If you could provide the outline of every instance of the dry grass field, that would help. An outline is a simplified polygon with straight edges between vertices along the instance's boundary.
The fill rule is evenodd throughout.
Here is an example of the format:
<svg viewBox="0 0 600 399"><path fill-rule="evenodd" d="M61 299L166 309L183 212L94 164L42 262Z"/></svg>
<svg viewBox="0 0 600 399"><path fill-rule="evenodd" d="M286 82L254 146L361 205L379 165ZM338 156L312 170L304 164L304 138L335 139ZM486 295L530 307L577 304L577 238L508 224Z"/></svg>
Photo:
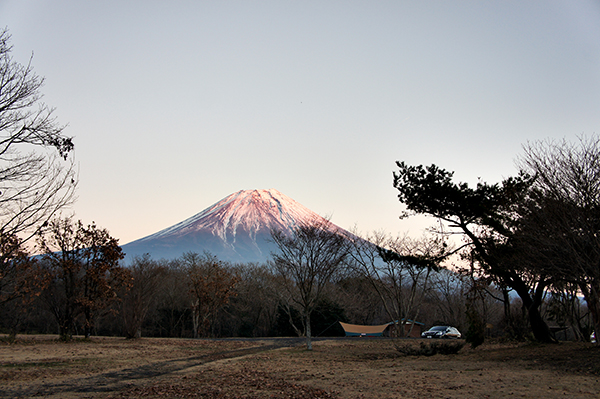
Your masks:
<svg viewBox="0 0 600 399"><path fill-rule="evenodd" d="M456 355L405 356L396 350L394 340L354 338L323 340L315 342L313 351L306 351L298 341L289 339L239 340L144 339L130 341L119 338L94 338L88 341L78 340L68 343L57 342L56 337L40 336L20 336L15 343L0 342L0 397L14 398L321 398L600 398L600 349L587 343L565 343L554 345L487 343L473 350L466 346ZM402 344L418 345L420 340L405 340Z"/></svg>

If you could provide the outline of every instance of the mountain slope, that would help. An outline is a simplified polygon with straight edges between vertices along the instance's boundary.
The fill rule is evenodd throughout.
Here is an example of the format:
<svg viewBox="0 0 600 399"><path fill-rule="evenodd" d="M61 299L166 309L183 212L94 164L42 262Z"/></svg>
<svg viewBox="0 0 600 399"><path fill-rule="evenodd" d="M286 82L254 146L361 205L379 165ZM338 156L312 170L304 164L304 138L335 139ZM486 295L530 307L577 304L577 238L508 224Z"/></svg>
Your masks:
<svg viewBox="0 0 600 399"><path fill-rule="evenodd" d="M267 190L242 190L228 196L197 214L175 225L148 236L122 246L128 260L134 256L148 253L155 259L171 259L179 257L186 252L198 252L209 251L220 259L235 262L263 262L270 258L270 252L275 250L274 244L270 242L270 231L275 230L290 231L299 225L317 220L324 220L321 216L274 189ZM342 229L332 225L336 229Z"/></svg>

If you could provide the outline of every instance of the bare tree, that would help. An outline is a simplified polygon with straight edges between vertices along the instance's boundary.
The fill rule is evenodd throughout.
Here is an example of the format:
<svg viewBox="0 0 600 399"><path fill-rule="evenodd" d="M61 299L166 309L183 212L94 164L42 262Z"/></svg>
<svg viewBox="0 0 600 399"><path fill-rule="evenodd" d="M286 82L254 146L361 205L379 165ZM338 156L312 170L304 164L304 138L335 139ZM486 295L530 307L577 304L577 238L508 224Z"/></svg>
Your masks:
<svg viewBox="0 0 600 399"><path fill-rule="evenodd" d="M469 289L467 276L461 274L444 268L434 275L431 282L432 289L428 294L429 299L436 310L436 320L441 320L456 327L461 328L465 325L466 297Z"/></svg>
<svg viewBox="0 0 600 399"><path fill-rule="evenodd" d="M246 264L239 264L235 266L235 271L240 280L236 287L238 295L232 299L227 309L232 318L236 321L237 326L234 330L241 336L256 337L263 337L269 335L276 320L277 316L277 290L275 289L274 278L271 270L265 265L252 263Z"/></svg>
<svg viewBox="0 0 600 399"><path fill-rule="evenodd" d="M151 259L149 254L134 257L131 264L128 268L131 274L132 279L132 283L129 289L124 290L123 298L121 304L121 313L123 320L124 333L127 338L140 338L142 335L142 326L151 307L156 300L161 282L165 276L167 267L160 263Z"/></svg>
<svg viewBox="0 0 600 399"><path fill-rule="evenodd" d="M547 309L550 319L553 320L560 326L571 330L575 339L579 341L589 341L591 332L590 314L580 297L581 292L578 285L569 282L565 282L560 285L556 284L553 288L547 301Z"/></svg>
<svg viewBox="0 0 600 399"><path fill-rule="evenodd" d="M576 144L565 140L530 143L524 146L525 154L520 158L519 165L527 172L536 176L533 193L524 214L521 225L521 239L528 251L528 260L539 272L553 276L559 285L565 282L577 284L586 301L593 319L595 331L600 331L600 236L598 232L600 228L600 136L594 135L590 137L581 136Z"/></svg>
<svg viewBox="0 0 600 399"><path fill-rule="evenodd" d="M0 306L8 303L16 299L23 298L31 295L37 296L47 283L47 280L37 267L37 263L36 259L30 257L23 247L22 241L17 237L13 235L4 235L0 234Z"/></svg>
<svg viewBox="0 0 600 399"><path fill-rule="evenodd" d="M0 264L0 306L16 299L38 295L44 286L34 262L29 260L24 244L60 210L72 203L76 184L73 161L68 159L73 146L72 139L63 135L64 126L57 124L53 111L41 102L40 89L45 81L34 73L30 61L25 67L11 59L10 33L5 29L0 32L0 238L2 249Z"/></svg>
<svg viewBox="0 0 600 399"><path fill-rule="evenodd" d="M205 252L203 256L194 253L185 253L182 258L182 263L187 273L192 301L192 311L194 330L194 338L211 335L211 328L214 324L218 311L228 304L230 297L237 295L235 288L239 279L227 265L217 259L214 255Z"/></svg>
<svg viewBox="0 0 600 399"><path fill-rule="evenodd" d="M289 237L284 231L272 231L272 239L279 251L272 254L273 260L272 264L275 271L279 276L283 292L288 296L290 302L283 305L294 305L298 307L303 317L307 349L312 350L310 317L313 311L323 296L325 289L340 270L346 260L348 249L348 239L340 233L327 219L315 220L305 225L297 226Z"/></svg>
<svg viewBox="0 0 600 399"><path fill-rule="evenodd" d="M11 54L10 35L6 29L0 32L0 233L10 235L24 235L22 239L26 240L34 235L38 229L56 215L58 211L72 203L76 183L73 162L68 160L73 147L72 138L63 135L64 125L58 124L53 114L53 109L41 102L42 97L40 90L45 80L35 74L31 65L31 58L27 65L22 65L12 59Z"/></svg>
<svg viewBox="0 0 600 399"><path fill-rule="evenodd" d="M350 322L356 324L368 325L369 324L382 324L383 321L389 321L389 317L384 308L380 297L373 288L371 282L360 273L350 270L336 285L336 289L333 294L333 299L342 306Z"/></svg>
<svg viewBox="0 0 600 399"><path fill-rule="evenodd" d="M156 312L148 317L154 316L155 331L154 335L173 337L182 337L186 336L186 322L189 318L189 305L190 301L189 286L187 279L187 274L180 259L167 261L165 275L161 280L160 288L155 294L157 302L156 307Z"/></svg>
<svg viewBox="0 0 600 399"><path fill-rule="evenodd" d="M15 316L10 326L10 338L14 339L22 318L33 301L38 297L49 282L48 276L35 258L31 257L23 247L22 241L17 236L0 234L0 310L5 305L10 303L10 307L5 307L11 310Z"/></svg>
<svg viewBox="0 0 600 399"><path fill-rule="evenodd" d="M437 238L428 238L414 239L407 236L393 238L383 232L376 232L365 237L353 240L353 249L351 253L353 269L366 278L377 293L388 316L395 324L397 336L406 336L411 334L414 324L410 321L417 321L421 310L421 306L430 287L430 277L438 268L435 262L429 261L425 262L421 259L435 259L442 251L442 245ZM407 331L406 324L411 325Z"/></svg>
<svg viewBox="0 0 600 399"><path fill-rule="evenodd" d="M117 239L110 236L107 230L99 228L94 224L84 226L81 221L73 222L71 218L52 220L46 234L40 236L39 245L43 253L43 261L47 262L52 281L46 300L59 325L61 338L68 341L72 336L75 319L81 313L84 317L84 335L90 337L98 313L109 308L110 303L118 299L116 293L120 286L130 284L131 277L128 271L119 265L119 261L124 257Z"/></svg>

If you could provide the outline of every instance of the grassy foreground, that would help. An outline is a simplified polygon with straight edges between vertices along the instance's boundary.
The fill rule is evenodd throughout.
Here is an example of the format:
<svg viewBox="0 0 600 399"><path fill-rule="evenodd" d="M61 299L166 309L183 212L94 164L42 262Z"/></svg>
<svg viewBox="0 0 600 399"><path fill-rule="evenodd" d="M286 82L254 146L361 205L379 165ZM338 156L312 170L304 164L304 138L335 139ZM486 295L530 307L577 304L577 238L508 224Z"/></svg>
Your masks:
<svg viewBox="0 0 600 399"><path fill-rule="evenodd" d="M315 341L313 352L306 351L298 341L276 339L248 340L143 339L130 341L120 338L95 338L64 343L51 336L20 336L15 343L0 342L0 397L97 398L396 398L511 398L515 397L538 398L600 398L600 349L588 343L562 343L558 345L487 343L473 350L466 346L455 355L407 356L395 348L410 345L420 346L421 340L401 340L352 338Z"/></svg>

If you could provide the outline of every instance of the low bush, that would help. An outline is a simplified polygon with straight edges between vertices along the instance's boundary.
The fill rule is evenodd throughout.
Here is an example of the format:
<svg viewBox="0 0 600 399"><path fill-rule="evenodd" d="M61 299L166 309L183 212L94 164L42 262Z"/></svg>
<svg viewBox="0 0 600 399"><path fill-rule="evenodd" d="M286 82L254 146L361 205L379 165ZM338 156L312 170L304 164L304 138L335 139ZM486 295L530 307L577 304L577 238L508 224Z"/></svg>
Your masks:
<svg viewBox="0 0 600 399"><path fill-rule="evenodd" d="M464 342L434 341L432 342L420 342L419 348L412 344L395 344L396 350L402 354L408 356L432 356L437 354L448 355L457 353L464 347L465 343Z"/></svg>

